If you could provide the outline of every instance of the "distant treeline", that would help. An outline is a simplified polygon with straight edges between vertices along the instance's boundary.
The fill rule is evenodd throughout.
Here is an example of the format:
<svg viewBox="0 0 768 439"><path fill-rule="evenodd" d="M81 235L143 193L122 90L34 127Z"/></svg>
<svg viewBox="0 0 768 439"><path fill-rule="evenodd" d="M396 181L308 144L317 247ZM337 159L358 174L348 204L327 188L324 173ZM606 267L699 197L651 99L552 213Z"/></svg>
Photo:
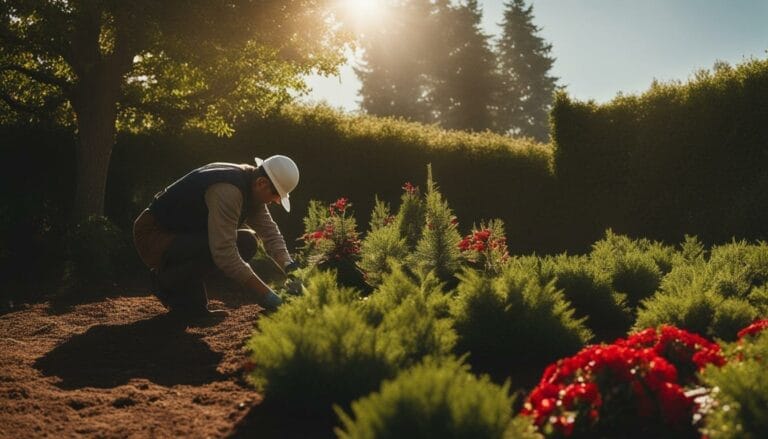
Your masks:
<svg viewBox="0 0 768 439"><path fill-rule="evenodd" d="M395 203L406 180L423 187L428 163L432 163L435 178L460 219L502 218L505 222L511 252L524 253L582 252L609 227L619 233L678 243L684 234L698 235L705 243L718 243L735 238L766 239L768 230L768 61L751 61L736 67L719 66L711 73L702 72L687 84L656 84L642 96L620 97L605 105L573 101L559 94L552 115L554 146L487 133L471 134L389 119L343 115L324 107L290 108L267 117L243 122L232 139L197 134L120 134L113 153L107 190L106 215L129 235L132 220L149 202L154 193L191 169L211 161L251 162L253 158L285 153L295 159L301 168L301 181L292 198L295 209L291 214L272 209L291 246L302 233L302 221L309 199L329 201L342 196L350 198L359 221L367 222L375 197ZM64 233L74 189L74 133L65 129L7 126L0 128L3 171L0 177L6 196L0 207L0 256L4 275L41 264L54 264L60 255L56 247ZM462 233L472 225L460 223Z"/></svg>

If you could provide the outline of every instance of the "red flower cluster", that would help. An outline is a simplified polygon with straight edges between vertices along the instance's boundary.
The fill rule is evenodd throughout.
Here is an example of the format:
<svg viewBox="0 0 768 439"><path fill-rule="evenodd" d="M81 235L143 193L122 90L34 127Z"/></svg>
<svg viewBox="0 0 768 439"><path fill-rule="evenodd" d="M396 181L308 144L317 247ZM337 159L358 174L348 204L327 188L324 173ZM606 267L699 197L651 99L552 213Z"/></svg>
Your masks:
<svg viewBox="0 0 768 439"><path fill-rule="evenodd" d="M720 366L726 364L719 345L704 338L697 334L691 333L673 326L663 325L658 331L652 328L633 334L625 340L621 339L615 341L617 345L638 349L650 349L657 355L664 358L675 366L681 383L688 384L696 382L696 372L701 370L709 364Z"/></svg>
<svg viewBox="0 0 768 439"><path fill-rule="evenodd" d="M352 205L347 198L342 197L330 204L328 208L330 214L321 228L312 232L304 234L302 238L305 242L316 248L322 248L324 255L323 259L341 259L346 256L352 255L356 255L360 253L360 241L354 228L350 229L349 222L345 215L348 208Z"/></svg>
<svg viewBox="0 0 768 439"><path fill-rule="evenodd" d="M349 199L342 197L335 202L330 204L329 209L330 214L333 216L337 214L343 214L346 210L346 208L350 206Z"/></svg>
<svg viewBox="0 0 768 439"><path fill-rule="evenodd" d="M500 238L489 241L491 235L491 231L487 229L483 229L475 232L464 237L459 244L459 248L464 251L474 250L480 252L484 251L488 248L497 248L506 244L505 242L505 238Z"/></svg>
<svg viewBox="0 0 768 439"><path fill-rule="evenodd" d="M402 188L407 194L412 195L416 195L418 190L418 187L409 182L405 182Z"/></svg>
<svg viewBox="0 0 768 439"><path fill-rule="evenodd" d="M682 387L679 383L677 370L673 364L657 352L677 343L682 334L668 330L668 336L658 335L643 331L629 340L621 340L611 345L595 345L587 347L574 356L560 360L546 369L538 385L530 394L521 413L531 417L542 433L549 437L571 436L576 431L590 435L604 436L630 428L660 428L679 431L691 428L691 420L695 406L693 400L685 395ZM696 338L684 336L685 342Z"/></svg>
<svg viewBox="0 0 768 439"><path fill-rule="evenodd" d="M738 339L742 339L747 336L755 336L763 330L768 328L768 319L762 319L754 322L745 328L738 332Z"/></svg>

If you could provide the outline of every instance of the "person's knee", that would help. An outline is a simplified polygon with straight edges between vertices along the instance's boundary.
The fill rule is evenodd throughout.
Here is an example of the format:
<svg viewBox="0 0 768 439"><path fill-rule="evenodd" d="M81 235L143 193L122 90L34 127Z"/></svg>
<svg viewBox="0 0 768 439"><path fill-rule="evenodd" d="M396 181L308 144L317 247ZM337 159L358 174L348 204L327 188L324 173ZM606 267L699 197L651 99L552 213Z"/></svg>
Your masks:
<svg viewBox="0 0 768 439"><path fill-rule="evenodd" d="M240 256L247 262L255 256L258 246L258 242L254 232L249 229L239 229L237 232L237 245Z"/></svg>

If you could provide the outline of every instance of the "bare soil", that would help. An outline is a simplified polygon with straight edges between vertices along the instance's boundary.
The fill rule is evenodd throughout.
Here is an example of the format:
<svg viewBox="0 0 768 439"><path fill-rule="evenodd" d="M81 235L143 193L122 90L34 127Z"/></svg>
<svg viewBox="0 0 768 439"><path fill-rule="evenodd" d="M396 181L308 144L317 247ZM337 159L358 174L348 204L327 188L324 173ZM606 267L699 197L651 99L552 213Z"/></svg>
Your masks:
<svg viewBox="0 0 768 439"><path fill-rule="evenodd" d="M244 345L257 323L261 310L257 304L212 300L211 308L227 309L230 314L223 320L207 326L187 327L168 317L160 302L152 296L102 298L90 303L61 307L49 302L33 304L0 316L0 438L53 437L121 437L271 437L304 436L306 432L289 427L298 423L271 415L262 403L262 398L244 379L248 358Z"/></svg>

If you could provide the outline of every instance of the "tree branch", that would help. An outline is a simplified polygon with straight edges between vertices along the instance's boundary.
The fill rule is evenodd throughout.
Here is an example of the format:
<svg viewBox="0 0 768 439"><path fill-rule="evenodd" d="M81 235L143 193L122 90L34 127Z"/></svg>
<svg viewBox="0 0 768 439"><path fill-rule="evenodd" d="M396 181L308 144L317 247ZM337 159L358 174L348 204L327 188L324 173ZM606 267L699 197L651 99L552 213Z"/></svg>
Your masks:
<svg viewBox="0 0 768 439"><path fill-rule="evenodd" d="M0 96L0 100L4 101L8 106L17 111L39 116L41 115L41 109L37 107L31 106L23 103L15 99L11 96L6 93L2 93Z"/></svg>
<svg viewBox="0 0 768 439"><path fill-rule="evenodd" d="M0 64L0 71L13 71L24 74L25 76L42 83L59 87L64 91L67 92L71 86L71 84L65 80L49 73L24 67L14 64L7 63L5 64Z"/></svg>

